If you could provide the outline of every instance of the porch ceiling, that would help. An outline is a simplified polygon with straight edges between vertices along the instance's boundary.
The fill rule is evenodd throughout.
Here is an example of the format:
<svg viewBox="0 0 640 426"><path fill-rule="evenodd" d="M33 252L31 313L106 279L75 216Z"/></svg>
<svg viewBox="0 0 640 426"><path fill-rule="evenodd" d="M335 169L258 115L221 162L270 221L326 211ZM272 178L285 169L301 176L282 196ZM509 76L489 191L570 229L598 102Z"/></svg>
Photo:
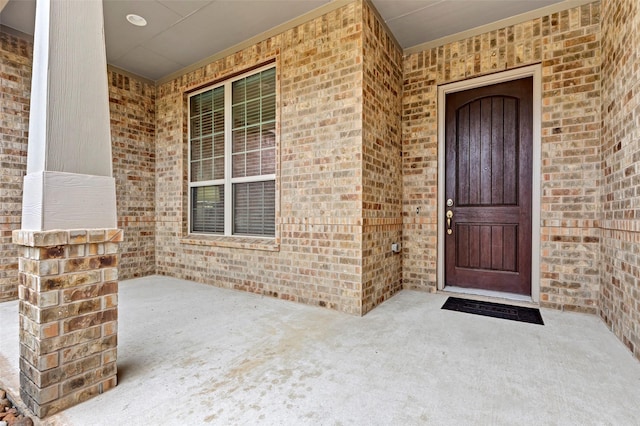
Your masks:
<svg viewBox="0 0 640 426"><path fill-rule="evenodd" d="M106 50L108 63L151 80L157 81L169 75L318 8L329 7L330 0L120 0L104 0ZM577 0L372 0L393 34L404 49L558 3L565 3L567 8L581 2ZM30 35L34 33L35 0L0 0L0 24ZM135 27L126 21L125 16L132 13L145 17L148 23L146 27ZM343 4L349 0L332 0Z"/></svg>

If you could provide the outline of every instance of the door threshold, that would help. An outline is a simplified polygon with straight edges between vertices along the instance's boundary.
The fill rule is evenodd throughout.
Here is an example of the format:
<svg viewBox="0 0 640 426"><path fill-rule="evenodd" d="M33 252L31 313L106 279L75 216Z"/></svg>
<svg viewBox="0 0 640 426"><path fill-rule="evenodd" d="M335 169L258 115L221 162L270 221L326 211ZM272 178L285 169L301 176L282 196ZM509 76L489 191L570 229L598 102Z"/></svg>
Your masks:
<svg viewBox="0 0 640 426"><path fill-rule="evenodd" d="M538 304L534 302L531 296L518 294L495 291L479 289L467 288L451 286L447 286L442 290L439 291L443 293L453 293L465 297L490 301L496 301L496 299L506 300L510 302L517 302L524 305L529 305L538 306Z"/></svg>

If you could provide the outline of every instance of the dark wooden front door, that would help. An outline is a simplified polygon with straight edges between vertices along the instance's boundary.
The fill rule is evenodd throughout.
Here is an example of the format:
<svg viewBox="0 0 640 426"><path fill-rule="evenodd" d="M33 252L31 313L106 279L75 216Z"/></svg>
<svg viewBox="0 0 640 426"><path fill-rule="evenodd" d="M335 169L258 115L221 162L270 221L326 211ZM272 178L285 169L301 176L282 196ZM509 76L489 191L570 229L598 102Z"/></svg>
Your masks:
<svg viewBox="0 0 640 426"><path fill-rule="evenodd" d="M445 213L451 216L445 232L445 285L531 295L531 229L532 145L532 95L533 79L529 77L446 95L445 139L446 151Z"/></svg>

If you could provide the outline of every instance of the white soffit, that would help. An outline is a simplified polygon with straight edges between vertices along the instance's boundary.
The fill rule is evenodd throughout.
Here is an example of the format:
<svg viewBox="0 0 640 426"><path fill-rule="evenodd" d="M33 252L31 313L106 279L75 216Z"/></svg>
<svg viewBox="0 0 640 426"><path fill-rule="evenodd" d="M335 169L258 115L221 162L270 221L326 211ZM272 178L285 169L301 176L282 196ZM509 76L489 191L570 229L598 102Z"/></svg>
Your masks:
<svg viewBox="0 0 640 426"><path fill-rule="evenodd" d="M323 1L290 1L271 1L267 2L243 1L236 2L222 1L212 2L192 15L173 26L170 31L165 31L142 45L144 48L159 54L168 51L172 52L171 59L185 66L189 65L239 43L257 34L267 31L282 19L287 20L292 19L309 11L309 6L317 7L322 5ZM215 33L203 29L215 27ZM185 40L189 40L188 44L189 48L185 48ZM193 29L202 29L197 32Z"/></svg>
<svg viewBox="0 0 640 426"><path fill-rule="evenodd" d="M185 17L168 8L156 1L109 1L104 3L105 39L109 62L120 67L119 59L136 48L143 45L154 37L168 30ZM127 14L135 14L144 18L147 22L146 26L140 27L130 24L126 19Z"/></svg>
<svg viewBox="0 0 640 426"><path fill-rule="evenodd" d="M191 1L191 6L174 4L179 2L163 0L154 2L158 7L158 12L163 19L167 12L160 12L159 7L174 13L178 9L183 15L169 25L161 23L164 29L143 40L139 40L135 46L128 45L130 39L123 33L116 32L116 39L107 41L109 63L121 68L140 74L153 80L157 80L225 49L266 31L283 22L304 14L328 2L328 0L292 0L266 1L262 0L226 1ZM153 26L154 16L148 16L150 8L149 1L141 1L145 6L145 10L138 13L133 9L129 9L145 18ZM112 56L110 46L124 46L129 52L119 57ZM124 9L129 2L119 2L105 1L105 13L116 6L111 3L119 3L117 9ZM113 14L123 15L124 10L119 10Z"/></svg>
<svg viewBox="0 0 640 426"><path fill-rule="evenodd" d="M6 26L25 34L33 35L33 31L35 19L35 0L20 1L14 0L10 0L4 7L0 8L0 25ZM4 0L0 0L0 5L1 5Z"/></svg>
<svg viewBox="0 0 640 426"><path fill-rule="evenodd" d="M157 82L162 82L213 59L226 55L273 35L356 0L103 0L104 8L107 61L111 65ZM541 16L592 2L592 0L363 0L372 2L402 48L408 54ZM23 33L32 35L35 12L35 0L11 0L1 9L6 0L0 0L0 24ZM128 23L125 18L130 12L142 16L149 24L144 27L136 27Z"/></svg>

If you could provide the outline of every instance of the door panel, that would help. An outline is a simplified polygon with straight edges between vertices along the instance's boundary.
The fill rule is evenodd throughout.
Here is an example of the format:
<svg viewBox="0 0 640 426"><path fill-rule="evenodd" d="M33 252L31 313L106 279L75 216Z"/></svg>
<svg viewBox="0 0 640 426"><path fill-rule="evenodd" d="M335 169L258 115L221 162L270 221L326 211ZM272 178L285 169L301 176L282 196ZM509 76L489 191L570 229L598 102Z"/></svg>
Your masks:
<svg viewBox="0 0 640 426"><path fill-rule="evenodd" d="M517 272L515 251L503 248L517 246L517 227L503 224L497 226L482 224L457 224L455 233L457 241L456 246L461 248L457 251L457 267L502 271Z"/></svg>
<svg viewBox="0 0 640 426"><path fill-rule="evenodd" d="M447 94L445 125L446 150L445 155L446 166L445 198L453 200L453 206L445 208L451 211L451 233L445 236L445 285L492 290L531 295L531 209L532 157L532 93L533 81L531 77L469 90Z"/></svg>

